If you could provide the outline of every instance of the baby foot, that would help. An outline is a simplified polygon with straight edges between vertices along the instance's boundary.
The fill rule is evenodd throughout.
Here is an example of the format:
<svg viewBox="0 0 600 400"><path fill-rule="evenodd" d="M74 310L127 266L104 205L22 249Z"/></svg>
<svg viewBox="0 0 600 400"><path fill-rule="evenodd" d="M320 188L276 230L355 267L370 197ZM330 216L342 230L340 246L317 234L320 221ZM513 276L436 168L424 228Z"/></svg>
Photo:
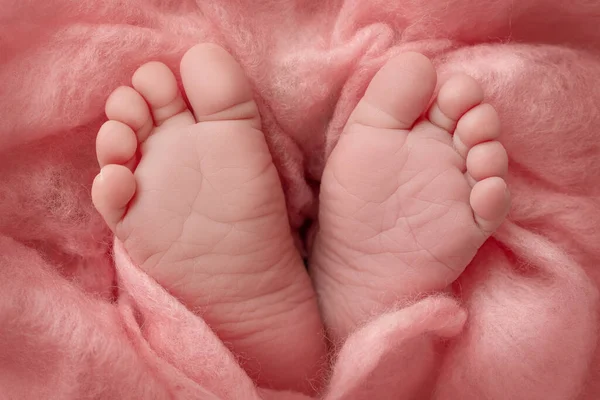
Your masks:
<svg viewBox="0 0 600 400"><path fill-rule="evenodd" d="M191 110L187 107L173 74L164 64L153 62L143 66L132 76L133 88L121 87L112 94L106 103L106 114L110 120L102 126L97 137L97 153L102 172L95 180L92 191L94 204L115 234L123 243L134 262L192 310L201 315L240 358L246 369L261 385L281 389L310 390L307 382L317 374L324 351L322 327L314 292L290 233L284 196L278 175L262 132L259 114L249 85L240 67L226 51L214 45L199 45L190 50L181 61L181 76Z"/></svg>
<svg viewBox="0 0 600 400"><path fill-rule="evenodd" d="M430 103L436 84L436 73L430 61L420 54L408 53L389 61L376 75L351 117L325 168L321 186L319 225L312 252L311 267L326 324L333 338L341 339L359 323L395 303L409 300L423 293L443 290L459 276L482 245L504 220L510 204L507 186L503 178L507 171L508 160L504 147L497 141L500 131L499 118L492 106L483 103L482 88L472 79L463 75L455 76L444 84L425 118L420 118Z"/></svg>

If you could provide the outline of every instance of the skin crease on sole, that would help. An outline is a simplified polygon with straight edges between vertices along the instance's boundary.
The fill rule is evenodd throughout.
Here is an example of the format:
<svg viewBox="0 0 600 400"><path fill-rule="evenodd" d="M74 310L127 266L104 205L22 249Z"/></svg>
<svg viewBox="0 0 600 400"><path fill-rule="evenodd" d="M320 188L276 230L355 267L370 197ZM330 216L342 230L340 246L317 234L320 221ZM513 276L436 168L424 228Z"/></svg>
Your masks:
<svg viewBox="0 0 600 400"><path fill-rule="evenodd" d="M500 134L500 120L494 108L483 102L483 93L479 84L467 75L456 75L443 84L429 109L438 76L430 60L418 53L405 53L389 61L375 76L350 118L344 131L326 164L320 190L319 228L313 243L310 265L326 327L333 340L341 341L363 321L398 303L422 294L445 290L464 270L479 248L504 220L509 210L510 198L504 178L508 167L508 158L505 149L497 140Z"/></svg>
<svg viewBox="0 0 600 400"><path fill-rule="evenodd" d="M102 126L97 137L97 153L102 172L95 180L92 191L94 204L135 262L190 309L201 315L238 358L251 377L261 386L314 394L325 357L324 333L314 290L291 235L283 190L261 129L260 117L249 84L240 67L226 51L216 45L198 45L188 51L181 61L180 70L184 89L191 107L187 105L172 72L164 64L153 62L143 65L132 77L132 87L119 87L107 100L106 111L109 121Z"/></svg>

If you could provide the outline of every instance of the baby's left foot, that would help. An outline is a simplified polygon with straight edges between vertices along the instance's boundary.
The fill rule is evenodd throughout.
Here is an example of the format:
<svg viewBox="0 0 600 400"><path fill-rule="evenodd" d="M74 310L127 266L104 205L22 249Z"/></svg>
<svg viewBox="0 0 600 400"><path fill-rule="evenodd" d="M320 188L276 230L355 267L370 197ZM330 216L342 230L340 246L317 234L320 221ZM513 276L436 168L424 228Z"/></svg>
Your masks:
<svg viewBox="0 0 600 400"><path fill-rule="evenodd" d="M496 111L483 101L482 88L472 79L463 75L456 76L443 85L425 119L420 119L429 104L436 85L436 73L430 61L420 54L410 53L394 58L378 72L352 115L344 132L326 165L321 186L319 228L312 251L311 266L326 324L334 338L343 338L361 321L398 302L429 292L443 290L460 275L482 245L504 220L509 208L509 194L503 178L507 171L508 160L504 147L496 140L500 132L500 123Z"/></svg>

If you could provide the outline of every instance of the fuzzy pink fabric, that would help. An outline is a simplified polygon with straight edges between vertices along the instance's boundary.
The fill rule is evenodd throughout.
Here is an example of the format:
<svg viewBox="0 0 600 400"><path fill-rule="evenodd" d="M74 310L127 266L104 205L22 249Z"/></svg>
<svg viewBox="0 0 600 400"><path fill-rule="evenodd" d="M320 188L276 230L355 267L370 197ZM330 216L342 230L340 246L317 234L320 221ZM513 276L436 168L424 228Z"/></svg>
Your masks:
<svg viewBox="0 0 600 400"><path fill-rule="evenodd" d="M477 400L482 399L594 400L600 398L600 348L598 344L600 263L600 3L596 0L129 0L1 0L0 9L0 399L305 399L303 395L258 389L208 327L132 264L119 243L115 243L90 203L90 184L98 169L94 155L95 132L104 119L103 104L111 90L128 82L134 69L148 60L161 60L175 68L184 51L201 41L217 42L234 53L252 80L265 123L265 130L284 182L294 229L315 215L316 186L325 160L355 103L378 68L394 54L411 49L433 57L442 78L461 70L483 82L489 101L499 110L504 126L503 142L511 155L510 178L515 204L508 223L483 249L456 284L454 294L430 297L394 309L356 331L340 350L329 371L324 371L327 387L318 397L332 400L393 399Z"/></svg>

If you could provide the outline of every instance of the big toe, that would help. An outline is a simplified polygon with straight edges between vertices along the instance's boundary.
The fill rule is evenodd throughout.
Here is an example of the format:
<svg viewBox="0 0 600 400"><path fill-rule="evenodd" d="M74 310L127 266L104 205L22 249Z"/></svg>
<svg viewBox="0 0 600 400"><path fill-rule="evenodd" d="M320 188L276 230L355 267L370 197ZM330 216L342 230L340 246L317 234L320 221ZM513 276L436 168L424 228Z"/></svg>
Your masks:
<svg viewBox="0 0 600 400"><path fill-rule="evenodd" d="M252 89L242 68L232 56L220 46L209 44L199 44L189 50L182 59L180 69L184 87L195 116L198 122L232 120L244 120L250 122L254 128L260 129L260 119L258 109L253 99Z"/></svg>
<svg viewBox="0 0 600 400"><path fill-rule="evenodd" d="M418 53L404 53L391 60L375 75L363 97L349 119L348 126L358 124L376 128L409 130L423 113L431 100L437 81L437 75L432 63L427 57Z"/></svg>

